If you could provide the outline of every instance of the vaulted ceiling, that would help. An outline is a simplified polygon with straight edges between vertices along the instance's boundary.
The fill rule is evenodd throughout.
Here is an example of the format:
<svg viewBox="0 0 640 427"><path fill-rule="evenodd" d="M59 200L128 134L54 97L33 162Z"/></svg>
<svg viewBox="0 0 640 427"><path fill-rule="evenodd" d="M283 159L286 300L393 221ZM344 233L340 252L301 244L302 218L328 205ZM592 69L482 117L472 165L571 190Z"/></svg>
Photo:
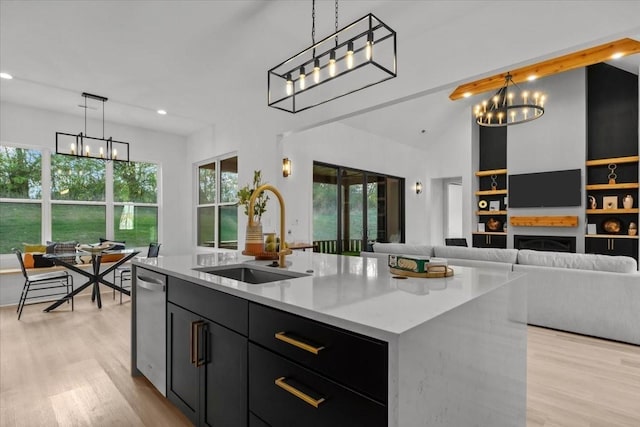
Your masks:
<svg viewBox="0 0 640 427"><path fill-rule="evenodd" d="M264 118L274 123L279 132L289 132L336 120L418 146L426 142L422 129L433 132L454 109L467 108L463 101L452 102L446 97L455 86L468 80L494 74L522 65L624 37L640 38L640 1L529 1L513 2L491 1L343 1L339 3L340 26L371 12L398 32L398 78L296 115L271 109L266 106L266 70L311 44L311 1L60 1L23 1L1 0L0 5L0 70L15 75L12 81L1 80L0 100L81 116L82 91L109 97L105 113L109 121L184 135L239 115ZM334 31L334 1L318 1L316 5L316 34L319 39ZM169 111L165 117L155 113L159 108Z"/></svg>

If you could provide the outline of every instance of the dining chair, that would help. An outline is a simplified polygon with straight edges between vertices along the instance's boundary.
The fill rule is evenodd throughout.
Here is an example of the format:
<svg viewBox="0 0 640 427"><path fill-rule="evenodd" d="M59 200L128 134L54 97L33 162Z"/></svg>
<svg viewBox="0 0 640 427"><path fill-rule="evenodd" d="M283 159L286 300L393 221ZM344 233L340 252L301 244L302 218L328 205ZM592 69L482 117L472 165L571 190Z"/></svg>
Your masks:
<svg viewBox="0 0 640 427"><path fill-rule="evenodd" d="M21 294L17 309L18 315L18 320L20 320L23 309L25 305L40 303L51 300L49 299L42 299L54 296L67 295L73 291L73 276L66 271L56 271L47 273L35 274L28 274L24 264L22 251L18 249L12 249L19 261L22 273L25 279L25 282ZM72 310L74 310L73 296L66 298L68 304L70 300ZM37 299L38 301L27 303L27 300ZM58 292L50 291L53 289L60 289ZM41 293L41 291L53 292L51 293Z"/></svg>
<svg viewBox="0 0 640 427"><path fill-rule="evenodd" d="M114 286L118 277L119 281L121 290L126 288L124 282L131 282L131 268L129 264L124 265L124 264L114 269ZM153 242L149 244L147 255L147 258L157 258L158 256L161 244L156 242ZM120 304L122 304L122 292L120 292ZM113 293L113 299L115 299L115 294L116 290L114 288Z"/></svg>
<svg viewBox="0 0 640 427"><path fill-rule="evenodd" d="M445 238L445 245L448 246L460 246L467 247L468 245L466 239L467 238Z"/></svg>

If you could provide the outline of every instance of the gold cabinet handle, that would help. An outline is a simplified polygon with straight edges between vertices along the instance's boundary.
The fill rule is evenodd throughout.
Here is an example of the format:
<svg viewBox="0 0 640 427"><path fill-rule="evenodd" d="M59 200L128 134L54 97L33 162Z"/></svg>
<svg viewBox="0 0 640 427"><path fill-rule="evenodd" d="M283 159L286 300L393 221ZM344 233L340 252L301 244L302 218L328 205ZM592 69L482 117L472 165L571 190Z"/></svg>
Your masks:
<svg viewBox="0 0 640 427"><path fill-rule="evenodd" d="M312 345L286 335L286 332L283 331L275 333L275 338L279 340L304 350L313 354L318 355L321 350L325 348L324 346L314 346Z"/></svg>
<svg viewBox="0 0 640 427"><path fill-rule="evenodd" d="M302 400L306 403L316 408L318 408L321 403L325 401L325 398L315 399L303 392L290 385L285 382L286 377L281 377L275 380L275 384L279 387L283 389L296 397Z"/></svg>
<svg viewBox="0 0 640 427"><path fill-rule="evenodd" d="M200 363L199 358L200 349L199 346L199 329L204 323L204 321L195 321L191 323L190 346L190 361L195 367L200 366L204 363Z"/></svg>

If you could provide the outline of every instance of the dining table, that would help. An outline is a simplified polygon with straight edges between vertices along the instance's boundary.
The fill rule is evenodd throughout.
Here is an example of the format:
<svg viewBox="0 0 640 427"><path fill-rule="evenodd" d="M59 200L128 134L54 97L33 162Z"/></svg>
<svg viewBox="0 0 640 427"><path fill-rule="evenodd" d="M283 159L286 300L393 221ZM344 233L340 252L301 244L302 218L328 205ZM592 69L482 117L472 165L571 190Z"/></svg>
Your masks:
<svg viewBox="0 0 640 427"><path fill-rule="evenodd" d="M53 310L88 287L93 285L91 298L92 302L96 301L98 308L102 308L102 304L100 294L100 283L126 295L130 295L130 291L107 280L106 276L120 266L140 253L140 250L130 249L122 250L86 251L80 250L76 250L76 252L49 254L44 255L45 258L49 259L56 265L62 266L69 270L79 274L87 278L87 281L43 310L46 312ZM102 256L108 254L122 254L121 258L111 264L105 269L101 271ZM74 261L89 256L91 257L91 269L80 268Z"/></svg>

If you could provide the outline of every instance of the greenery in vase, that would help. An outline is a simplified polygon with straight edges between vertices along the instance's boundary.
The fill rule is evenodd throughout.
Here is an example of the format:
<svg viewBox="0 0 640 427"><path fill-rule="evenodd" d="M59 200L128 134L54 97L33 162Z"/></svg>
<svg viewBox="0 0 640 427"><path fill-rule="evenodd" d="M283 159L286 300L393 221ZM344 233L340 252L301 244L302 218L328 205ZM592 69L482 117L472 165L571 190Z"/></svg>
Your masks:
<svg viewBox="0 0 640 427"><path fill-rule="evenodd" d="M261 171L259 170L254 171L253 184L250 188L248 184L238 190L238 204L244 206L244 211L245 215L249 216L249 201L255 190L263 184L261 178ZM264 191L255 200L253 214L253 223L259 223L262 215L266 212L266 207L269 197Z"/></svg>

